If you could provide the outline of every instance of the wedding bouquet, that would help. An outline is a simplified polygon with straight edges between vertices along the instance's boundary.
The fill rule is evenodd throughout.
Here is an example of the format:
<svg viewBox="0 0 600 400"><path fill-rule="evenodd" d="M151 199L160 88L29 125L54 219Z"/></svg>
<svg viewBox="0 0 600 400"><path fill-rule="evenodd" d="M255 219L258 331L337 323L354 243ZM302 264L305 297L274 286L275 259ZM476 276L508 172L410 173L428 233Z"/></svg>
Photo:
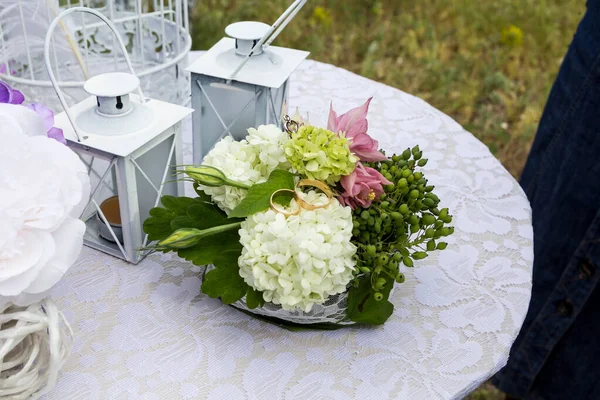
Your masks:
<svg viewBox="0 0 600 400"><path fill-rule="evenodd" d="M394 307L389 298L394 285L405 281L399 264L411 267L433 250L443 250L447 244L440 239L453 233L448 209L439 207L440 201L419 169L428 163L418 146L388 157L368 134L367 114L370 98L361 106L339 116L331 109L326 130L286 118L286 132L273 125L249 128L247 138L238 142L229 137L222 138L205 157L201 165L187 166L181 171L193 184L198 198L162 196L162 207L152 209L143 226L156 251L176 251L179 256L197 265L209 265L202 284L203 293L244 310L278 322L328 327L354 323L383 324L392 314Z"/></svg>

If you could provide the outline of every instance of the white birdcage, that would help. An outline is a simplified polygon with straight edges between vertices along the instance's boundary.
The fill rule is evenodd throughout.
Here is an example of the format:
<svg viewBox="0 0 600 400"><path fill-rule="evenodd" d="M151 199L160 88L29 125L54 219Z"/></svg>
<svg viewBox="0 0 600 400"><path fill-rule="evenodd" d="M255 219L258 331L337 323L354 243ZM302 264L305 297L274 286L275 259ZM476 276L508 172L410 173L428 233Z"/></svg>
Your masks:
<svg viewBox="0 0 600 400"><path fill-rule="evenodd" d="M0 80L6 81L24 93L28 101L42 102L57 111L62 110L48 77L44 64L44 39L51 22L63 10L74 7L85 6L100 12L113 22L124 41L133 65L141 82L141 88L152 98L178 104L188 104L190 90L189 75L184 69L191 44L188 21L188 0L0 0ZM60 85L70 102L77 103L88 96L83 89L84 82L90 77L114 68L121 70L126 68L125 60L111 32L106 25L89 15L75 14L62 22L53 37L50 49L55 73Z"/></svg>

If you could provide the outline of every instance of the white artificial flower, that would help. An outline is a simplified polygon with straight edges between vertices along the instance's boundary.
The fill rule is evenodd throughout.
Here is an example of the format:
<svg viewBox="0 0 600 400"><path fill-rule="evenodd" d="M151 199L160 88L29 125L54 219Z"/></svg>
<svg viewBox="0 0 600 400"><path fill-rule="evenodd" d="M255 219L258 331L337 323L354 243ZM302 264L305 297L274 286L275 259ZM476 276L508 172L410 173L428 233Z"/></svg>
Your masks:
<svg viewBox="0 0 600 400"><path fill-rule="evenodd" d="M4 104L0 103L0 126L2 134L2 140L6 139L10 135L11 137L16 136L47 136L46 129L44 129L44 124L42 118L32 118L31 116L32 110L26 107L15 107L15 105L9 104Z"/></svg>
<svg viewBox="0 0 600 400"><path fill-rule="evenodd" d="M324 303L329 296L344 292L354 275L356 246L351 243L353 225L352 221L351 208L343 206L334 198L327 207L309 211L304 209L298 215L288 216L269 210L252 215L242 222L239 232L243 249L238 261L241 275L247 284L263 293L264 300L281 305L285 310L300 309L308 313L315 304ZM316 204L328 200L325 195L312 191L302 197L307 203ZM289 207L294 210L298 205L293 199Z"/></svg>
<svg viewBox="0 0 600 400"><path fill-rule="evenodd" d="M266 181L273 170L278 169L288 169L289 165L285 156L283 145L287 139L287 135L274 125L261 125L258 129L250 128L247 139L240 141L235 141L232 137L227 136L220 140L204 158L203 165L208 165L220 169L228 179L251 186L256 183L260 183ZM246 197L247 190L228 186L210 187L200 185L201 189L224 211L228 214Z"/></svg>
<svg viewBox="0 0 600 400"><path fill-rule="evenodd" d="M3 142L0 149L0 307L8 303L25 306L42 299L64 274L77 258L82 247L85 224L78 218L89 197L90 185L86 168L77 155L64 145L53 139L47 137L41 118L33 111L21 106L0 104L0 136Z"/></svg>

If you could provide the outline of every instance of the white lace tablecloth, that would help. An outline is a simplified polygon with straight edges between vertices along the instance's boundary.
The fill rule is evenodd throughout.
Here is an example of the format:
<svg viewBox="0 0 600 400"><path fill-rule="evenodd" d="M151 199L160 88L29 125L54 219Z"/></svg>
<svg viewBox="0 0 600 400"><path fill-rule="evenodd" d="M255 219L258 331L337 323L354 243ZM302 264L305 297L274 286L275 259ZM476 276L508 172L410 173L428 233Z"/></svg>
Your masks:
<svg viewBox="0 0 600 400"><path fill-rule="evenodd" d="M369 115L369 131L386 150L399 152L418 143L429 162L424 170L440 198L454 216L455 234L448 239L449 247L418 263L414 269L405 269L406 281L393 292L394 314L384 326L375 328L351 327L342 330L291 332L257 320L200 293L200 269L170 255L154 255L135 266L85 247L77 263L55 289L52 296L72 325L75 333L73 353L61 373L57 387L44 399L157 399L399 399L422 400L462 398L506 364L510 347L525 317L530 296L533 253L530 205L518 184L491 154L487 147L450 118L416 97L326 64L306 60L293 76L289 103L317 125L325 125L331 99L337 112L343 112L374 96ZM191 134L187 125L185 153L191 158Z"/></svg>

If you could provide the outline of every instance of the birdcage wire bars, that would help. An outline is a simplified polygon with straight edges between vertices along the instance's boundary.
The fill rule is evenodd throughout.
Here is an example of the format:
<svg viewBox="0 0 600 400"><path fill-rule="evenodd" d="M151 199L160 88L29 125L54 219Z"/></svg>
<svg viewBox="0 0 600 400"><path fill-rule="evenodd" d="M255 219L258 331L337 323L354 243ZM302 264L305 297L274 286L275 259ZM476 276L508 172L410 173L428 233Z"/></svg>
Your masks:
<svg viewBox="0 0 600 400"><path fill-rule="evenodd" d="M73 7L86 6L101 12L114 23L124 41L142 88L150 97L177 104L188 104L190 87L189 75L184 69L191 46L188 21L188 0L0 0L0 78L22 91L28 100L47 104L56 111L63 111L48 78L44 62L44 39L51 22L64 9ZM73 104L87 97L82 85L88 77L110 70L127 70L126 63L110 30L98 20L88 15L74 14L62 23L53 36L50 48L56 77L69 102Z"/></svg>

